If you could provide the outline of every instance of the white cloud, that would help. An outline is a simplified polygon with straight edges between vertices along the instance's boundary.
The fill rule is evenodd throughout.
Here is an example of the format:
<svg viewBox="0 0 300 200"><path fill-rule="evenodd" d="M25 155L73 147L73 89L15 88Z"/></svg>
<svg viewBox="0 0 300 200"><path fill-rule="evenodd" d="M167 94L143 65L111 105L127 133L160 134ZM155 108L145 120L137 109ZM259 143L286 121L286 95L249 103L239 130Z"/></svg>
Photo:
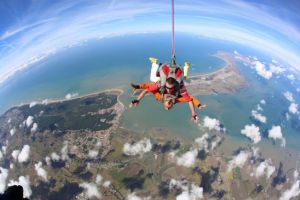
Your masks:
<svg viewBox="0 0 300 200"><path fill-rule="evenodd" d="M282 144L280 144L284 147L286 143L286 141L284 137L283 136L282 131L280 126L272 126L272 127L268 132L268 137L273 139L274 140L278 139L281 140Z"/></svg>
<svg viewBox="0 0 300 200"><path fill-rule="evenodd" d="M65 99L69 99L68 100L78 96L80 94L76 93L68 93L65 97Z"/></svg>
<svg viewBox="0 0 300 200"><path fill-rule="evenodd" d="M102 196L98 189L96 184L92 183L89 183L85 182L80 184L79 185L79 186L85 189L85 194L86 194L88 198L96 197L97 198L101 198Z"/></svg>
<svg viewBox="0 0 300 200"><path fill-rule="evenodd" d="M48 99L44 99L42 102L43 105L46 105L50 102L49 101Z"/></svg>
<svg viewBox="0 0 300 200"><path fill-rule="evenodd" d="M196 185L197 184L191 183L190 183L186 180L179 180L171 179L169 183L169 190L172 190L173 188L182 190L182 191L178 196L177 194L176 200L198 200L203 198L203 188Z"/></svg>
<svg viewBox="0 0 300 200"><path fill-rule="evenodd" d="M257 104L257 106L256 110L259 111L263 111L263 110L260 104Z"/></svg>
<svg viewBox="0 0 300 200"><path fill-rule="evenodd" d="M297 114L298 112L298 104L294 103L291 103L289 107L289 112L293 114Z"/></svg>
<svg viewBox="0 0 300 200"><path fill-rule="evenodd" d="M206 127L210 130L223 131L225 131L225 129L222 129L220 125L220 121L214 118L211 118L207 116L204 119L204 127Z"/></svg>
<svg viewBox="0 0 300 200"><path fill-rule="evenodd" d="M292 81L296 80L295 79L295 76L293 74L289 74L288 76L287 74L287 78Z"/></svg>
<svg viewBox="0 0 300 200"><path fill-rule="evenodd" d="M293 94L291 92L287 91L284 93L285 98L289 101L292 102L294 102Z"/></svg>
<svg viewBox="0 0 300 200"><path fill-rule="evenodd" d="M298 179L292 186L291 188L283 192L280 198L280 200L290 200L291 198L296 197L300 194L300 182Z"/></svg>
<svg viewBox="0 0 300 200"><path fill-rule="evenodd" d="M88 155L89 158L94 158L98 156L99 152L99 150L89 150Z"/></svg>
<svg viewBox="0 0 300 200"><path fill-rule="evenodd" d="M0 167L0 193L4 193L6 186L6 181L8 177L9 170L4 168Z"/></svg>
<svg viewBox="0 0 300 200"><path fill-rule="evenodd" d="M38 104L38 102L34 101L30 103L29 107L31 108Z"/></svg>
<svg viewBox="0 0 300 200"><path fill-rule="evenodd" d="M30 189L30 184L29 177L20 176L18 180L18 181L9 180L11 181L8 184L8 186L16 185L20 185L22 186L24 191L23 196L25 198L29 198L31 196L32 192L31 187Z"/></svg>
<svg viewBox="0 0 300 200"><path fill-rule="evenodd" d="M293 178L296 179L298 178L299 174L299 173L296 169L293 174Z"/></svg>
<svg viewBox="0 0 300 200"><path fill-rule="evenodd" d="M29 127L32 125L34 117L32 116L28 116L25 123L26 123L26 126Z"/></svg>
<svg viewBox="0 0 300 200"><path fill-rule="evenodd" d="M180 156L176 158L176 161L178 165L186 167L192 167L194 164L196 160L198 153L199 152L195 149L191 149Z"/></svg>
<svg viewBox="0 0 300 200"><path fill-rule="evenodd" d="M13 150L12 155L13 159L16 160L17 160L20 153L20 151L18 150Z"/></svg>
<svg viewBox="0 0 300 200"><path fill-rule="evenodd" d="M228 167L228 171L230 171L234 168L239 167L243 167L247 160L249 156L249 153L245 151L242 151L232 159L229 163Z"/></svg>
<svg viewBox="0 0 300 200"><path fill-rule="evenodd" d="M266 117L259 113L255 110L252 110L251 113L254 119L255 119L262 123L266 123L267 119Z"/></svg>
<svg viewBox="0 0 300 200"><path fill-rule="evenodd" d="M36 132L38 128L38 124L37 123L33 123L33 125L31 129L31 133L35 133Z"/></svg>
<svg viewBox="0 0 300 200"><path fill-rule="evenodd" d="M221 137L217 136L215 138L211 143L211 150L213 150L221 143L222 139Z"/></svg>
<svg viewBox="0 0 300 200"><path fill-rule="evenodd" d="M2 146L2 151L4 155L6 154L7 146ZM7 142L6 141L6 143L7 143Z"/></svg>
<svg viewBox="0 0 300 200"><path fill-rule="evenodd" d="M40 161L36 164L35 165L35 169L37 173L38 176L42 177L45 182L49 181L48 180L47 175L48 174L46 170L42 168L42 162Z"/></svg>
<svg viewBox="0 0 300 200"><path fill-rule="evenodd" d="M176 189L180 189L186 191L188 190L188 184L189 184L187 180L183 179L184 180L179 180L171 179L169 183L169 190L171 190L175 188Z"/></svg>
<svg viewBox="0 0 300 200"><path fill-rule="evenodd" d="M100 148L102 145L101 141L99 141L96 143L96 147Z"/></svg>
<svg viewBox="0 0 300 200"><path fill-rule="evenodd" d="M55 161L59 161L60 160L60 156L55 152L52 152L51 155L50 155L52 160Z"/></svg>
<svg viewBox="0 0 300 200"><path fill-rule="evenodd" d="M271 62L275 64L278 64L278 61L274 59L273 58Z"/></svg>
<svg viewBox="0 0 300 200"><path fill-rule="evenodd" d="M252 155L255 159L259 158L259 149L260 151L259 147L252 146L251 149Z"/></svg>
<svg viewBox="0 0 300 200"><path fill-rule="evenodd" d="M39 114L39 116L41 116L45 113L44 112L42 109Z"/></svg>
<svg viewBox="0 0 300 200"><path fill-rule="evenodd" d="M271 160L265 160L265 161L260 163L258 167L256 168L255 175L257 178L261 176L266 173L267 177L267 178L271 178L270 177L275 171L275 167L271 165Z"/></svg>
<svg viewBox="0 0 300 200"><path fill-rule="evenodd" d="M45 159L46 164L49 166L51 165L51 158L48 156L46 156Z"/></svg>
<svg viewBox="0 0 300 200"><path fill-rule="evenodd" d="M12 136L16 133L16 129L14 128L13 127L10 131L10 135Z"/></svg>
<svg viewBox="0 0 300 200"><path fill-rule="evenodd" d="M147 152L148 152L152 149L152 145L150 139L145 138L141 140L140 141L133 144L127 143L124 144L123 149L123 153L126 155L132 156L137 155L142 155Z"/></svg>
<svg viewBox="0 0 300 200"><path fill-rule="evenodd" d="M266 79L270 79L272 76L272 72L267 70L265 67L265 65L261 62L257 60L255 61L254 61L251 63L252 65L255 69L257 73L257 74Z"/></svg>
<svg viewBox="0 0 300 200"><path fill-rule="evenodd" d="M100 174L97 174L96 179L96 183L97 185L101 185L103 178Z"/></svg>
<svg viewBox="0 0 300 200"><path fill-rule="evenodd" d="M1 150L0 151L0 161L3 157L3 154Z"/></svg>
<svg viewBox="0 0 300 200"><path fill-rule="evenodd" d="M213 150L221 143L222 139L221 137L217 136L212 139L206 132L203 136L195 139L195 142L198 146L200 151L201 150L205 150L207 153L209 150Z"/></svg>
<svg viewBox="0 0 300 200"><path fill-rule="evenodd" d="M106 181L103 183L103 187L104 187L108 188L111 184L111 181Z"/></svg>
<svg viewBox="0 0 300 200"><path fill-rule="evenodd" d="M198 186L194 184L192 184L190 190L188 191L184 191L176 197L176 200L199 200L203 198L203 188Z"/></svg>
<svg viewBox="0 0 300 200"><path fill-rule="evenodd" d="M266 104L266 101L263 99L259 102L264 105Z"/></svg>
<svg viewBox="0 0 300 200"><path fill-rule="evenodd" d="M136 193L130 193L132 194L128 194L127 199L128 200L149 200L152 198L150 197L140 197L135 194Z"/></svg>
<svg viewBox="0 0 300 200"><path fill-rule="evenodd" d="M64 162L65 161L70 159L68 155L68 142L66 141L64 141L64 144L61 150L61 158Z"/></svg>
<svg viewBox="0 0 300 200"><path fill-rule="evenodd" d="M30 150L30 146L28 145L24 145L21 151L18 156L18 160L20 163L27 162L29 160Z"/></svg>
<svg viewBox="0 0 300 200"><path fill-rule="evenodd" d="M208 142L209 136L206 132L202 137L198 138L195 139L195 143L197 143L199 147L199 149L202 149L206 151L207 153L208 151L209 146Z"/></svg>
<svg viewBox="0 0 300 200"><path fill-rule="evenodd" d="M258 127L253 124L249 125L246 125L244 129L241 130L241 134L242 134L249 138L253 141L254 144L258 143L261 139L259 128L260 127Z"/></svg>
<svg viewBox="0 0 300 200"><path fill-rule="evenodd" d="M10 163L10 169L13 169L14 168L14 164L12 163Z"/></svg>
<svg viewBox="0 0 300 200"><path fill-rule="evenodd" d="M281 74L287 70L281 67L277 66L276 66L272 64L270 64L270 71L275 74Z"/></svg>

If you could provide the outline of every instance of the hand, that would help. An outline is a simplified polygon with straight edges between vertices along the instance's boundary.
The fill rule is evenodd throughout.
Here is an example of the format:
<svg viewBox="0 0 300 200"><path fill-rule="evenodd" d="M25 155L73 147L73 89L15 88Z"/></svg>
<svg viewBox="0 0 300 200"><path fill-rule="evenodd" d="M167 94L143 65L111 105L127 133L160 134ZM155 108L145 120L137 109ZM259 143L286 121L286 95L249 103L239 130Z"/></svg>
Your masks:
<svg viewBox="0 0 300 200"><path fill-rule="evenodd" d="M198 122L198 118L199 119L197 115L196 114L192 115L191 120L191 121L195 123Z"/></svg>
<svg viewBox="0 0 300 200"><path fill-rule="evenodd" d="M207 106L205 104L201 104L197 107L200 109L203 109Z"/></svg>
<svg viewBox="0 0 300 200"><path fill-rule="evenodd" d="M139 100L134 100L129 104L129 108L133 108L131 107L136 106L134 107L138 106L139 102Z"/></svg>

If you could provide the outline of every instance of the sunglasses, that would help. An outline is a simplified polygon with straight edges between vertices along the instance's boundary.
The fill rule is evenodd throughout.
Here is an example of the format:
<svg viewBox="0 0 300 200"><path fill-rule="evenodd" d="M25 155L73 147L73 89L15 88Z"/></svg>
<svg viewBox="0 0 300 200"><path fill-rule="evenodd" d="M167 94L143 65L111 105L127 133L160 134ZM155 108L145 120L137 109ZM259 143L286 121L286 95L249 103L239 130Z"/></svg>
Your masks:
<svg viewBox="0 0 300 200"><path fill-rule="evenodd" d="M171 90L175 88L173 87L167 87L166 85L166 89L167 89Z"/></svg>

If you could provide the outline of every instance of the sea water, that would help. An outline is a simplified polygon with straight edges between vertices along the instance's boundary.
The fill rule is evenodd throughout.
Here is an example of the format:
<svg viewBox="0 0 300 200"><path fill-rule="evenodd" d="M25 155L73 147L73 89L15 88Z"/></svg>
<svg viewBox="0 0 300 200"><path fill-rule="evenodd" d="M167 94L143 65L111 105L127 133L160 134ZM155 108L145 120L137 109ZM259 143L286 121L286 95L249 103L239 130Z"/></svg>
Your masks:
<svg viewBox="0 0 300 200"><path fill-rule="evenodd" d="M0 89L0 113L4 112L11 106L38 100L49 99L63 99L67 93L77 93L81 95L112 88L119 88L125 91L121 98L126 107L122 120L121 125L129 129L144 132L154 127L168 129L177 134L191 138L200 137L203 133L202 122L198 125L190 122L191 113L187 104L178 104L172 109L168 111L163 110L162 105L155 101L153 97L149 95L143 99L138 107L129 110L127 106L132 99L129 83L149 82L151 64L147 58L156 56L160 62L169 62L171 55L170 35L165 33L158 34L144 34L124 36L89 41L83 44L61 52L42 61L17 74L12 78ZM252 109L253 111L261 99L265 99L268 103L262 106L264 110L262 114L268 117L267 125L262 125L262 132L270 129L272 125L281 125L289 147L298 149L299 133L291 128L291 124L285 120L282 113L286 112L289 105L281 94L286 90L279 80L268 81L261 79L248 67L239 62L238 67L242 74L247 78L249 85L246 89L234 94L201 96L196 96L208 107L203 110L197 110L201 120L206 116L218 119L227 129L227 134L243 142L250 142L240 134L245 125L253 123L250 118ZM217 41L192 35L178 34L176 38L176 58L178 63L182 64L186 61L191 62L190 74L206 73L223 67L225 62L213 56L219 50L232 52L235 50L247 52L244 47L222 41Z"/></svg>

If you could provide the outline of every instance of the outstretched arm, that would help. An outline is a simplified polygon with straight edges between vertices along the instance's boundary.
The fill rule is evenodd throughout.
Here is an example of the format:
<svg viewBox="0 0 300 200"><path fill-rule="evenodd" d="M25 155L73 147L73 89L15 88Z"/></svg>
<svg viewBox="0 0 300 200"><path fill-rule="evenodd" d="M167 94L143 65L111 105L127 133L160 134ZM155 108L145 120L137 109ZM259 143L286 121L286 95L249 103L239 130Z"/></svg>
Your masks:
<svg viewBox="0 0 300 200"><path fill-rule="evenodd" d="M133 106L137 106L142 98L148 93L147 89L146 89L142 91L137 98L138 99L133 100L129 105L129 108L132 108Z"/></svg>
<svg viewBox="0 0 300 200"><path fill-rule="evenodd" d="M188 102L189 106L189 107L191 111L192 116L191 119L192 121L196 121L197 119L197 114L195 110L195 108L193 102L194 101L190 101Z"/></svg>
<svg viewBox="0 0 300 200"><path fill-rule="evenodd" d="M206 105L201 104L199 100L196 98L192 96L185 95L185 96L180 97L176 99L176 103L187 102L188 102L190 110L191 110L192 117L191 118L192 121L197 121L197 118L198 120L197 114L195 110L195 107L198 107L200 109L204 109Z"/></svg>

